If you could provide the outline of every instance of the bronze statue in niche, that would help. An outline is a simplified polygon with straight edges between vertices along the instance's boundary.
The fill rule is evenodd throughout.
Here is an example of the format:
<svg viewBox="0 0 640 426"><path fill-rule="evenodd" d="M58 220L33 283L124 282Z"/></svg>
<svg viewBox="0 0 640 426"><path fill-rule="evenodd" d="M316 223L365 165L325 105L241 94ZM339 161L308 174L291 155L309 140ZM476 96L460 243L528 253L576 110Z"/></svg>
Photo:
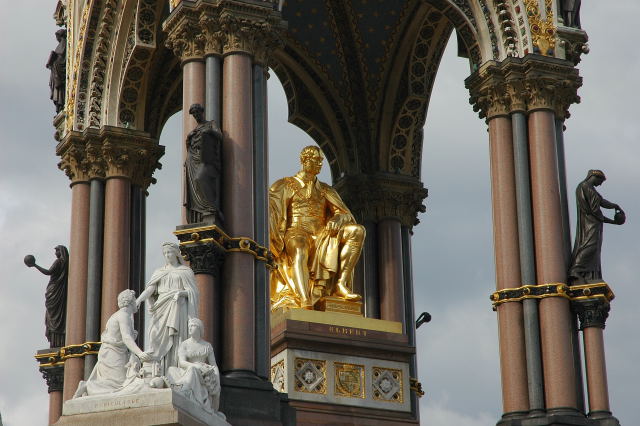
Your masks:
<svg viewBox="0 0 640 426"><path fill-rule="evenodd" d="M65 29L59 29L55 34L58 44L55 50L51 52L45 68L51 69L49 85L50 89L50 98L53 102L56 108L56 113L58 113L64 109L66 84L66 51L67 35Z"/></svg>
<svg viewBox="0 0 640 426"><path fill-rule="evenodd" d="M69 256L68 249L62 245L55 246L56 259L49 269L44 268L36 264L35 256L31 255L25 256L24 261L28 267L34 267L42 273L51 277L46 289L45 298L46 313L45 316L46 336L51 348L65 346L65 340L66 311L67 299L67 289Z"/></svg>
<svg viewBox="0 0 640 426"><path fill-rule="evenodd" d="M206 121L204 117L204 107L198 103L190 106L189 112L197 122L197 126L188 134L186 142L187 146L187 157L185 165L187 191L185 191L186 197L185 203L188 213L187 222L192 223L206 222L211 224L216 223L222 220L221 207L222 146L223 137L220 127L214 120Z"/></svg>
<svg viewBox="0 0 640 426"><path fill-rule="evenodd" d="M590 170L585 180L580 183L576 190L577 220L576 235L569 272L570 285L576 285L602 282L601 259L601 250L603 235L603 223L622 225L626 219L625 213L619 205L606 200L596 191L596 187L600 185L607 179L601 170ZM614 209L615 213L613 220L603 215L601 208Z"/></svg>

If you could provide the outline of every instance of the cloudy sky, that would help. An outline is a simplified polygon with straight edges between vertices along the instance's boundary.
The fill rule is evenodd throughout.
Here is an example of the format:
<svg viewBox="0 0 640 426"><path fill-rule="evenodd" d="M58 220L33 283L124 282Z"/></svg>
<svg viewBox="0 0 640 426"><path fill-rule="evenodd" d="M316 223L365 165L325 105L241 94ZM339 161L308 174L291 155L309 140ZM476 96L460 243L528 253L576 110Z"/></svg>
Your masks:
<svg viewBox="0 0 640 426"><path fill-rule="evenodd" d="M472 111L463 82L469 71L467 61L456 57L455 39L448 46L436 82L428 114L425 136L422 176L430 194L413 239L415 300L416 312L429 311L434 319L418 331L419 378L427 395L421 399L422 423L432 426L493 426L501 414L501 406L496 319L487 296L495 289L491 223L487 125ZM34 254L39 264L48 267L54 260L53 246L68 243L70 208L69 180L57 169L51 120L54 110L48 98L48 72L44 67L49 51L55 47L53 14L54 0L44 5L0 0L0 89L0 237L0 265L2 272L0 280L0 413L7 426L38 425L46 424L48 400L46 387L33 356L37 349L47 347L43 326L45 277L22 263L25 254ZM565 136L569 192L591 168L602 168L609 178L600 191L604 197L623 206L629 221L622 227L606 226L603 253L603 275L616 294L605 335L611 408L623 425L640 424L637 408L640 378L640 342L637 329L640 283L633 268L640 260L640 192L637 184L640 180L640 121L638 117L640 58L632 31L640 11L640 3L635 0L617 0L613 9L610 2L584 2L581 22L589 34L591 51L579 66L585 85L579 92L583 103L572 106ZM149 189L148 209L147 274L162 263L159 242L172 239L171 231L179 221L179 168L180 120L174 115L165 128L160 142L168 148L157 176L159 183ZM286 98L276 76L269 80L270 177L270 181L296 172L298 149L313 142L306 134L286 122ZM575 222L574 199L570 199L571 218Z"/></svg>

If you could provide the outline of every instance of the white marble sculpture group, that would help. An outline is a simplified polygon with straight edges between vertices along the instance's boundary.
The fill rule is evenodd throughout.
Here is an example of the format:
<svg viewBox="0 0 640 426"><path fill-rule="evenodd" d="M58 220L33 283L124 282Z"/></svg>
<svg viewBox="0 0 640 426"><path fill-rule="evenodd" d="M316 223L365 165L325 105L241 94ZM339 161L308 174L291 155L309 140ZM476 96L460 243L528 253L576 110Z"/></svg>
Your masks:
<svg viewBox="0 0 640 426"><path fill-rule="evenodd" d="M209 413L225 417L218 410L221 387L219 372L211 344L203 340L203 323L198 318L199 293L193 271L184 261L176 244L164 243L162 247L166 264L154 272L145 289L136 300L134 290L125 290L118 295L118 311L110 317L101 336L102 344L98 353L98 360L89 378L80 382L74 398L99 395L127 395L151 391L155 388L169 387L195 403ZM151 317L149 329L149 350L143 351L134 343L137 335L133 325L133 316L143 301L147 301Z"/></svg>

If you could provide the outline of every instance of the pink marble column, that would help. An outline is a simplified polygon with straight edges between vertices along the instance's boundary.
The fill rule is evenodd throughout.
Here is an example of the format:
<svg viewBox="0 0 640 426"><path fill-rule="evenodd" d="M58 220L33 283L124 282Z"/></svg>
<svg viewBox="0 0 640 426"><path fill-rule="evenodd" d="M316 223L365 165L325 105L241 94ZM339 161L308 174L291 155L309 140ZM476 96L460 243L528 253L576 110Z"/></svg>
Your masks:
<svg viewBox="0 0 640 426"><path fill-rule="evenodd" d="M203 60L191 59L182 64L183 74L183 116L182 151L182 164L185 164L187 152L186 147L186 139L189 133L195 128L197 124L195 120L189 113L189 109L192 104L198 103L205 107L205 64ZM183 181L182 189L183 187L182 223L186 225L187 221L186 199L187 195L184 191L186 191L186 175L183 171L182 176Z"/></svg>
<svg viewBox="0 0 640 426"><path fill-rule="evenodd" d="M49 425L56 423L62 414L63 393L60 391L49 392L49 416L48 421Z"/></svg>
<svg viewBox="0 0 640 426"><path fill-rule="evenodd" d="M71 224L69 249L70 255L69 262L67 300L66 329L66 345L81 344L85 342L86 324L86 286L88 274L89 213L90 187L88 182L73 182L71 189L72 193L71 206ZM65 361L63 399L65 401L71 399L77 388L78 382L84 378L84 358L70 358ZM57 412L58 407L51 411Z"/></svg>
<svg viewBox="0 0 640 426"><path fill-rule="evenodd" d="M122 177L111 177L106 180L105 193L104 236L103 249L103 271L101 305L101 330L104 328L109 317L118 310L117 303L118 294L129 287L130 251L130 214L131 184L129 179Z"/></svg>
<svg viewBox="0 0 640 426"><path fill-rule="evenodd" d="M238 53L231 53L224 57L223 71L222 129L224 134L223 154L224 166L223 212L225 217L225 230L231 237L247 237L254 238L253 161L252 96L252 61L249 55ZM223 335L223 371L236 370L255 371L254 281L255 277L253 256L240 252L231 252L227 254L224 266Z"/></svg>
<svg viewBox="0 0 640 426"><path fill-rule="evenodd" d="M378 266L380 301L380 318L384 320L403 322L404 318L404 286L402 244L402 235L401 222L397 219L389 219L380 220L377 227L378 237Z"/></svg>
<svg viewBox="0 0 640 426"><path fill-rule="evenodd" d="M204 326L204 334L203 338L207 341L212 343L215 350L217 348L215 343L219 343L219 336L217 336L214 318L211 307L215 307L220 306L220 302L217 297L214 291L215 287L215 278L209 274L196 274L195 276L200 295L198 311L201 320Z"/></svg>
<svg viewBox="0 0 640 426"><path fill-rule="evenodd" d="M586 368L586 373L588 390L589 408L590 415L596 412L610 412L607 378L603 335L603 329L596 327L588 327L583 330L584 348Z"/></svg>
<svg viewBox="0 0 640 426"><path fill-rule="evenodd" d="M492 202L496 282L497 290L521 287L521 282L517 214L512 128L510 117L499 116L490 119L489 126ZM504 414L529 411L529 404L525 349L523 308L521 302L508 302L497 307L503 406Z"/></svg>
<svg viewBox="0 0 640 426"><path fill-rule="evenodd" d="M549 110L538 110L530 113L528 125L529 131L532 199L537 275L539 284L556 283L566 283L562 235L562 221L555 142L555 124L554 113ZM560 297L541 298L539 305L541 339L546 406L548 410L556 408L577 408L576 377L573 361L571 342L570 309L568 300Z"/></svg>

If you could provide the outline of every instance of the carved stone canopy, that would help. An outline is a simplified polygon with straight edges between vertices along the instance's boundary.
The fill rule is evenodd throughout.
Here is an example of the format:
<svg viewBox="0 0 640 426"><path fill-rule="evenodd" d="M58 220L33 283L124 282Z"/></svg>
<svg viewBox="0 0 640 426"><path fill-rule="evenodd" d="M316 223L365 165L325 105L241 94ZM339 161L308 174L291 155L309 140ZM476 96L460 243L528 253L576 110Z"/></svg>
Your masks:
<svg viewBox="0 0 640 426"><path fill-rule="evenodd" d="M529 112L541 109L552 110L558 118L565 118L569 116L568 109L571 104L581 102L576 90L582 85L582 80L573 64L567 61L536 55L529 55L524 58L508 58L499 63L494 61L487 62L476 72L466 79L465 83L470 92L470 102L481 118L490 119L497 116L508 115L513 112Z"/></svg>
<svg viewBox="0 0 640 426"><path fill-rule="evenodd" d="M105 126L100 129L91 128L81 132L69 132L56 148L56 154L62 158L58 167L66 173L73 183L85 181L95 178L124 177L130 179L132 183L146 189L150 184L156 182L152 176L155 170L161 168L159 160L164 153L164 147L160 145L146 133L132 130L109 126Z"/></svg>

